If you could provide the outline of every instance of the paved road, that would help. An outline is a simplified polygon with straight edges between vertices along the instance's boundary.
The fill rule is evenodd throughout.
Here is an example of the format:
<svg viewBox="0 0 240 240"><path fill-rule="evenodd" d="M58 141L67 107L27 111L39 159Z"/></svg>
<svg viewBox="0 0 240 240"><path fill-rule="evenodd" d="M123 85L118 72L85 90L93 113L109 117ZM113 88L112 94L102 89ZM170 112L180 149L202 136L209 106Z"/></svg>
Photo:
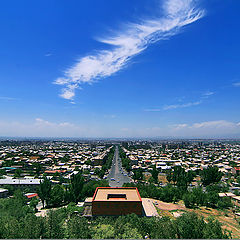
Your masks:
<svg viewBox="0 0 240 240"><path fill-rule="evenodd" d="M109 173L107 177L107 179L109 182L110 187L122 187L123 184L131 182L131 179L128 175L127 177L127 172L122 168L122 164L121 160L119 156L119 149L117 145L116 148L113 159L112 166Z"/></svg>

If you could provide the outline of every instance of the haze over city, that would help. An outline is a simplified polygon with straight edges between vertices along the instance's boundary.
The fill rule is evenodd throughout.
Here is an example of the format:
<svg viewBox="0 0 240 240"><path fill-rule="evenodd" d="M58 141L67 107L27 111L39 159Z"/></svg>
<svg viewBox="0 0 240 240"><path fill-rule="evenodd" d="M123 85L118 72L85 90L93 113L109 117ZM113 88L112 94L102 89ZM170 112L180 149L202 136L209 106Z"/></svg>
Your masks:
<svg viewBox="0 0 240 240"><path fill-rule="evenodd" d="M92 137L130 137L138 138L142 137L203 138L240 138L240 114L239 107L240 75L239 70L240 42L239 21L240 2L215 0L204 1L182 0L130 0L46 1L10 1L2 1L0 12L1 42L0 77L1 81L0 98L0 136L13 137L75 137L79 138Z"/></svg>

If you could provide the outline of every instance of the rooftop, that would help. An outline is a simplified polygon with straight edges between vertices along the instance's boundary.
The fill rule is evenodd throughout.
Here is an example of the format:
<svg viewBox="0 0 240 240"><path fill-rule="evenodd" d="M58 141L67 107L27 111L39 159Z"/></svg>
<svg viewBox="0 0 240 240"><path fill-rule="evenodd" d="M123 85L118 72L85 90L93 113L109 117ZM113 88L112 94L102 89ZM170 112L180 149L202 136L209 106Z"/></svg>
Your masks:
<svg viewBox="0 0 240 240"><path fill-rule="evenodd" d="M0 185L19 185L17 184L21 185L24 184L31 185L40 184L40 179L13 179L7 178L5 179L0 179Z"/></svg>
<svg viewBox="0 0 240 240"><path fill-rule="evenodd" d="M7 192L9 191L6 189L0 188L0 193Z"/></svg>
<svg viewBox="0 0 240 240"><path fill-rule="evenodd" d="M142 201L139 193L137 188L122 188L124 187L118 188L100 187L98 188L97 188L93 197L93 201Z"/></svg>

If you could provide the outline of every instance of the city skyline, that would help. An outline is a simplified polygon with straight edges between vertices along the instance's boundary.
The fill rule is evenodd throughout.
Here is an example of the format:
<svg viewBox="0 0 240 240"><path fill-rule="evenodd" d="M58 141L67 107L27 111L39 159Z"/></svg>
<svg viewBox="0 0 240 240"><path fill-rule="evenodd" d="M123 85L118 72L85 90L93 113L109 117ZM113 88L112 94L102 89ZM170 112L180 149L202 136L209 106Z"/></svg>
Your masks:
<svg viewBox="0 0 240 240"><path fill-rule="evenodd" d="M2 2L0 21L2 31L1 46L2 57L0 61L1 74L0 105L1 109L0 126L0 136L19 137L75 137L79 138L98 137L106 138L117 137L142 138L146 137L201 138L240 138L240 122L239 99L240 83L239 62L240 50L239 46L240 34L238 30L240 3L233 1L218 1L168 0L164 1L154 0L113 1L107 0L74 1L68 2L54 0L50 2L45 0L32 2L27 0L24 4L17 1Z"/></svg>

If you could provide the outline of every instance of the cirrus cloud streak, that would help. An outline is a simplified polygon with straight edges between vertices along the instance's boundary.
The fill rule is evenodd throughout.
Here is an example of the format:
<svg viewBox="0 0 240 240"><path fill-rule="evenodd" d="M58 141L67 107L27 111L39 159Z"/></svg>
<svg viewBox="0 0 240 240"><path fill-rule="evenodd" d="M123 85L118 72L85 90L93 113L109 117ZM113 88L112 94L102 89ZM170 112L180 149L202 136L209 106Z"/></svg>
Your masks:
<svg viewBox="0 0 240 240"><path fill-rule="evenodd" d="M98 51L94 54L86 56L77 60L75 64L64 72L64 76L57 79L54 83L63 86L62 92L60 96L65 99L73 100L75 96L75 92L82 84L86 83L90 84L103 78L111 76L127 66L132 58L145 50L149 45L159 41L167 39L172 36L178 34L181 28L198 20L203 17L204 11L195 7L196 0L166 0L161 9L159 6L159 13L163 8L163 14L160 18L144 19L139 23L134 23L126 24L123 30L118 32L113 36L100 39L99 41L108 45L110 49Z"/></svg>

